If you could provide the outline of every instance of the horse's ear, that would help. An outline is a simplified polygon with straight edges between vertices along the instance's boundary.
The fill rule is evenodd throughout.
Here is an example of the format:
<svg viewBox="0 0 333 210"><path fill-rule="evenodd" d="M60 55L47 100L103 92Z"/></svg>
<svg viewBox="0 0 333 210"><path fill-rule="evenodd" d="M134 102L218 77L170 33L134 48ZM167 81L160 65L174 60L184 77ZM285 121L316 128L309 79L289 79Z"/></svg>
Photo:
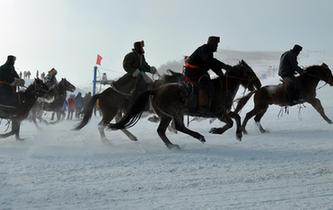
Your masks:
<svg viewBox="0 0 333 210"><path fill-rule="evenodd" d="M328 65L326 63L322 63L322 66L328 68Z"/></svg>

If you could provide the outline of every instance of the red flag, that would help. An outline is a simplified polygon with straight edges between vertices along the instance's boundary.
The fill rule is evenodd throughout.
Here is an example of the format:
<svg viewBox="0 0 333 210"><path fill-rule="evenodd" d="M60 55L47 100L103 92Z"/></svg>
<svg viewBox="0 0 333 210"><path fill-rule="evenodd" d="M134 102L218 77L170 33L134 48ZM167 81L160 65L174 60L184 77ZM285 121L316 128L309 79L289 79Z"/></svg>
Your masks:
<svg viewBox="0 0 333 210"><path fill-rule="evenodd" d="M102 57L101 55L97 54L96 66L97 65L101 65Z"/></svg>

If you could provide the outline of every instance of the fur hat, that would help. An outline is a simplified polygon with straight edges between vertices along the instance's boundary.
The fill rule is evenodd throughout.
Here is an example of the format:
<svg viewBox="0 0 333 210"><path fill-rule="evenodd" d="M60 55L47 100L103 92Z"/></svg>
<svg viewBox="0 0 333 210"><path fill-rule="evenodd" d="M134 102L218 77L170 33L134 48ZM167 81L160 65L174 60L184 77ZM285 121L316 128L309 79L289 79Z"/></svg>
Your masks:
<svg viewBox="0 0 333 210"><path fill-rule="evenodd" d="M297 44L295 44L292 50L298 53L302 51L303 48L301 48L303 47Z"/></svg>
<svg viewBox="0 0 333 210"><path fill-rule="evenodd" d="M142 40L143 41L138 41L134 43L134 49L138 49L144 47L144 41Z"/></svg>
<svg viewBox="0 0 333 210"><path fill-rule="evenodd" d="M220 42L220 37L216 36L210 36L208 39L207 43L210 44L216 44Z"/></svg>

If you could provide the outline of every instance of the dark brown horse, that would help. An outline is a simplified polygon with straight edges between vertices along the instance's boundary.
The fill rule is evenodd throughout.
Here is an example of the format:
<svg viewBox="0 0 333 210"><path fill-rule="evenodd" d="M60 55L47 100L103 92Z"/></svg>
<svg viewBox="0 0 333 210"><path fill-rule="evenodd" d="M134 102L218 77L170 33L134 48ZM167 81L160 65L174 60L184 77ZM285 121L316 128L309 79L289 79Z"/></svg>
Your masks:
<svg viewBox="0 0 333 210"><path fill-rule="evenodd" d="M36 118L40 118L38 119L43 122L48 123L48 121L42 119L42 115L43 111L48 111L52 112L52 117L51 119L52 121L55 113L57 116L57 121L59 121L63 112L64 101L66 100L67 92L67 91L71 92L75 91L76 87L63 77L60 82L52 89L50 89L49 94L48 92L49 97L53 97L53 101L52 102L38 101L37 99L37 101L31 110L31 116L33 121L37 126Z"/></svg>
<svg viewBox="0 0 333 210"><path fill-rule="evenodd" d="M102 93L94 95L84 109L84 116L80 124L76 126L75 130L79 130L83 128L88 123L91 118L94 107L98 99L99 108L102 114L102 120L98 123L98 128L102 141L107 142L106 136L104 131L106 126L115 118L116 118L126 111L132 98L131 91L134 87L134 86L130 84L135 84L134 78L129 77L127 81L116 82L110 87L103 91ZM169 74L164 75L159 79L155 81L154 86L159 86L166 83L173 82L178 82L179 78L182 78L180 73L178 73L168 70ZM136 137L126 129L122 129L122 132L132 140L137 141ZM118 82L122 85L117 85Z"/></svg>
<svg viewBox="0 0 333 210"><path fill-rule="evenodd" d="M15 135L17 140L22 140L19 135L21 121L22 121L27 118L28 115L30 110L34 104L38 97L42 97L48 92L48 88L43 82L43 81L37 78L34 81L31 85L29 85L25 91L19 92L17 94L18 102L12 107L11 107L0 105L0 118L11 120L12 124L12 127L10 132L4 134L0 134L0 138L4 138L8 137L12 135Z"/></svg>
<svg viewBox="0 0 333 210"><path fill-rule="evenodd" d="M168 148L174 148L179 149L178 145L171 143L165 134L166 129L172 119L174 121L176 130L192 136L202 142L205 142L205 138L200 134L185 127L183 120L185 114L202 117L217 118L228 124L223 127L211 129L210 133L221 134L233 125L231 117L235 119L237 124L236 135L239 140L241 139L242 135L240 118L238 114L230 111L231 105L240 85L251 90L262 87L258 78L250 67L243 61L242 61L226 73L224 77L213 79L215 94L212 103L213 111L206 110L199 108L196 112L191 111L191 106L189 98L189 89L187 85L180 83L172 83L163 85L156 89L145 92L136 100L127 113L117 124L109 124L110 129L121 129L133 126L139 119L144 108L149 101L150 96L152 96L152 104L156 113L160 116L160 122L157 131L163 141Z"/></svg>
<svg viewBox="0 0 333 210"><path fill-rule="evenodd" d="M281 106L287 106L289 105L286 89L284 84L280 84L278 85L273 85L265 86L257 90L252 92L240 99L240 100L236 108L236 110L244 106L244 105L254 93L254 107L251 111L247 113L242 124L242 131L247 134L246 127L248 120L255 116L254 119L261 133L267 132L260 123L260 121L270 105L275 104ZM320 114L328 123L333 123L326 115L320 101L316 96L316 88L318 84L321 80L333 86L333 78L332 73L328 66L324 63L321 65L317 65L311 66L305 69L304 73L300 76L295 79L298 81L301 87L301 94L300 92L301 99L300 103L306 102L311 104Z"/></svg>

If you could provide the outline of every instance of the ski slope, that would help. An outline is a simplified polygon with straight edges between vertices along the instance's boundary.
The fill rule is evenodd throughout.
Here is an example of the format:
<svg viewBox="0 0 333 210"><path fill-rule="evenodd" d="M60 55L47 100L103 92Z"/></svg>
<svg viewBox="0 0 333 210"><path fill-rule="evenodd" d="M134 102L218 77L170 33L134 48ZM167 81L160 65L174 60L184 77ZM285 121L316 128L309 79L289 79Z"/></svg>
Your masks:
<svg viewBox="0 0 333 210"><path fill-rule="evenodd" d="M0 140L0 209L333 209L333 125L328 125L309 104L299 113L298 107L291 108L290 113L278 118L279 107L271 106L262 121L263 126L271 132L264 134L260 134L253 120L250 120L247 128L249 135L244 136L242 142L237 142L234 127L222 135L209 134L209 128L224 125L216 120L211 126L208 120L190 123L190 127L204 135L208 141L204 144L186 135L167 132L171 141L181 146L182 151L171 151L166 148L156 133L157 125L142 119L137 125L130 129L138 138L139 142L131 142L121 131L106 131L111 144L104 144L100 141L97 129L98 117L94 117L88 125L80 131L71 131L78 121L65 120L58 124L49 126L41 125L42 129L38 130L30 121L23 121L20 135L26 139L22 142L16 141L14 137ZM317 91L328 117L333 118L333 95L331 87L326 86ZM253 107L252 98L241 113L242 117ZM1 133L5 128L5 121L1 121ZM278 79L263 82L270 84Z"/></svg>

